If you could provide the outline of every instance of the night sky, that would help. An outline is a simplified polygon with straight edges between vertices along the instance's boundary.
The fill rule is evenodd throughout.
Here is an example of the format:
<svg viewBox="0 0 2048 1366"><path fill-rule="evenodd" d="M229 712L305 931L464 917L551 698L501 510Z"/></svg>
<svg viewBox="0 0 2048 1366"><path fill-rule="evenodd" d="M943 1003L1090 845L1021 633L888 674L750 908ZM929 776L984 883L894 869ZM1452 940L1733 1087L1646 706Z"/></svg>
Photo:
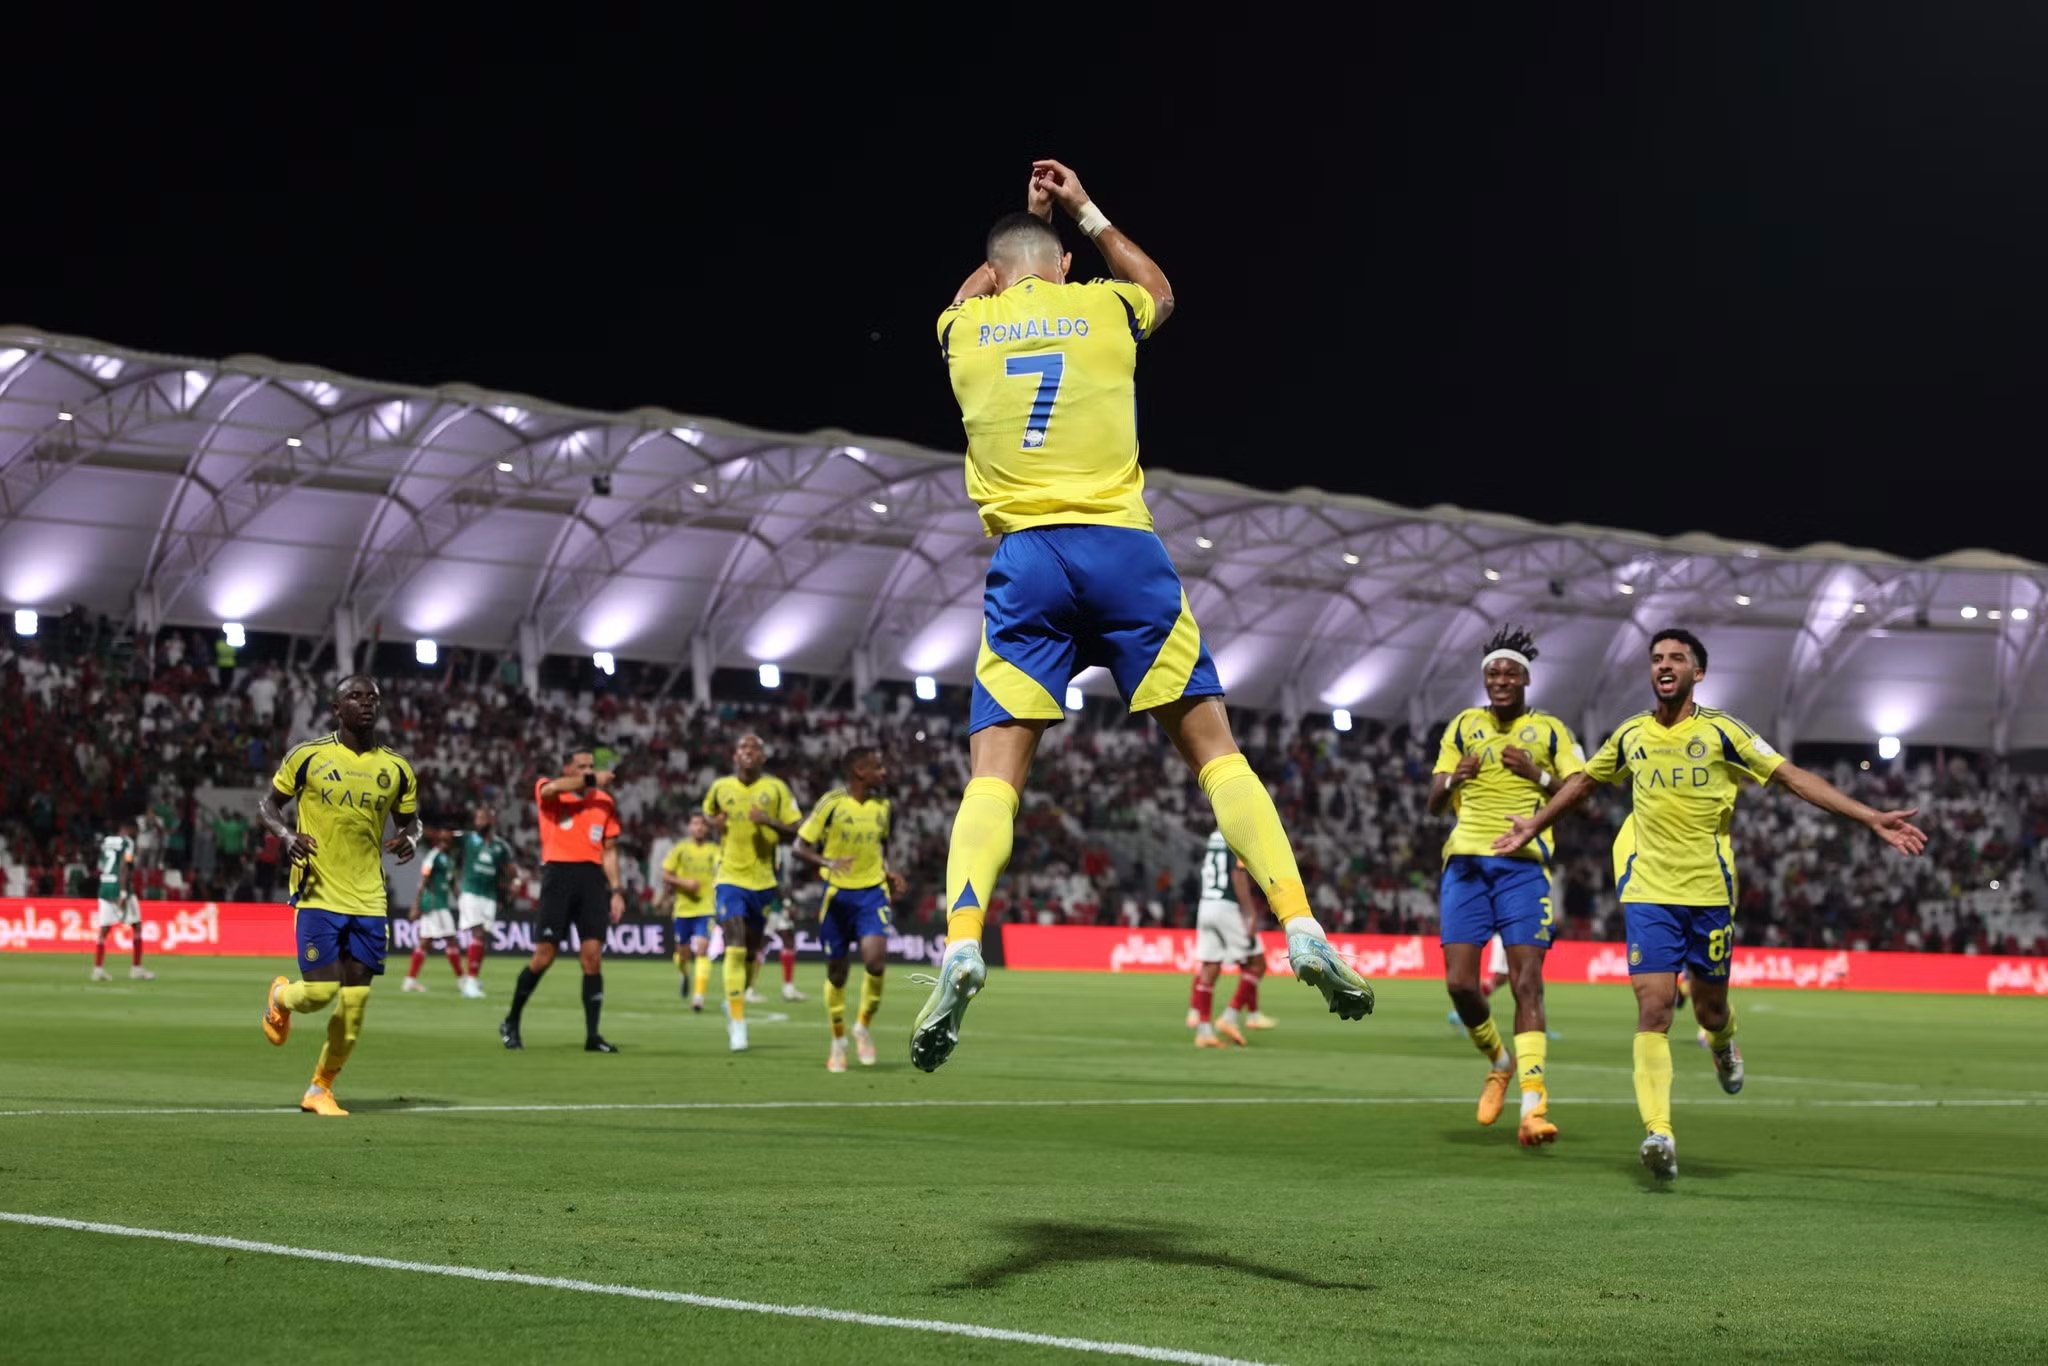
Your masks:
<svg viewBox="0 0 2048 1366"><path fill-rule="evenodd" d="M525 29L503 8L441 31L367 11L287 20L277 7L151 34L107 12L78 34L49 35L15 90L0 320L202 357L252 352L397 382L465 381L608 410L651 404L782 430L836 427L958 450L960 434L931 331L995 216L1021 204L1031 157L1058 156L1173 279L1180 309L1140 362L1141 425L1147 463L1277 489L1308 483L1422 507L1436 502L1667 533L1698 529L1782 546L1833 539L1916 556L1981 545L2048 561L2038 504L2048 240L2048 8L1982 5L1398 6L1336 26L1268 26L1256 6L1204 27L1184 5L1152 13L1000 6L1008 31L973 32L954 12L865 9L826 28L793 13L744 34L673 16L598 30ZM1100 273L1090 246L1070 230L1080 276Z"/></svg>

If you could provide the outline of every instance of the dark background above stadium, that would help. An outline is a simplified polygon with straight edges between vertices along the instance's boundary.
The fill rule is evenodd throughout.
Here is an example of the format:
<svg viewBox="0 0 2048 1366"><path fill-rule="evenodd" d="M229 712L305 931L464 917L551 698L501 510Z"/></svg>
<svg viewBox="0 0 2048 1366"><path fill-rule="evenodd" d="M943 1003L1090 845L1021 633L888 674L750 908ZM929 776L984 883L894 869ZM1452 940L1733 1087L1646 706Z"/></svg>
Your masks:
<svg viewBox="0 0 2048 1366"><path fill-rule="evenodd" d="M2048 560L2048 535L2014 484L2038 428L2036 320L2048 311L2048 199L2038 167L2048 133L2048 11L2031 6L1785 5L1736 9L1399 6L1308 26L1238 13L1210 28L1183 11L1001 10L1007 33L868 11L726 33L698 14L523 31L500 10L488 23L252 10L250 22L180 11L60 34L45 15L17 73L7 235L14 259L0 320L202 357L249 352L426 385L457 379L603 409L656 404L778 429L838 427L957 449L960 436L930 327L998 213L1019 204L1032 156L1062 158L1172 276L1182 311L1144 358L1140 418L1149 463L1281 489L1298 484L1668 533L1699 529L1785 546L1834 539L1916 556L1981 545Z"/></svg>

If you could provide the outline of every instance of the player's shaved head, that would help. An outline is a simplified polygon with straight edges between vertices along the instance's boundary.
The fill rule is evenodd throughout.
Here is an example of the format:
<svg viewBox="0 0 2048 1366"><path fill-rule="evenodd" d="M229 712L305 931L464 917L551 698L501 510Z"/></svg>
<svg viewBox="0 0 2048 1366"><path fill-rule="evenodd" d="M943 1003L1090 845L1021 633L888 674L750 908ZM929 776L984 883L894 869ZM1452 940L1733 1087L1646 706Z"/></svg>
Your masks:
<svg viewBox="0 0 2048 1366"><path fill-rule="evenodd" d="M988 234L986 246L987 260L1011 276L1026 274L1044 274L1050 279L1061 266L1062 250L1059 237L1049 224L1027 212L1014 212L997 221Z"/></svg>
<svg viewBox="0 0 2048 1366"><path fill-rule="evenodd" d="M370 675L362 673L353 673L340 679L336 685L335 694L337 698L347 693L359 685L366 685L373 691L377 690L377 684Z"/></svg>

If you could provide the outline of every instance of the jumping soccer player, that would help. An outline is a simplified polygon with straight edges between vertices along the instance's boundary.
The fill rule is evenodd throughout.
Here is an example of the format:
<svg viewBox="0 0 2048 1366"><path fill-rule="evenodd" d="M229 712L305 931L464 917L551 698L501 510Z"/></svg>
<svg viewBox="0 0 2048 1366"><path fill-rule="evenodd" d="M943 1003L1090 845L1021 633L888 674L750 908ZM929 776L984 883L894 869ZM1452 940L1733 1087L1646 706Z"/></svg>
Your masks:
<svg viewBox="0 0 2048 1366"><path fill-rule="evenodd" d="M998 220L986 239L986 261L963 282L935 329L968 439L966 481L987 533L1002 536L989 570L970 724L970 777L953 826L945 891L949 941L931 997L916 1018L910 1047L915 1066L935 1071L955 1048L966 1007L987 981L979 944L986 907L1012 850L1019 795L1044 728L1063 719L1062 696L1081 667L1106 665L1132 712L1152 712L1198 778L1227 842L1244 860L1287 930L1294 971L1344 1019L1360 1018L1373 1008L1372 988L1337 955L1313 917L1293 852L1269 793L1234 744L1215 669L1167 551L1153 532L1138 461L1134 377L1138 344L1165 323L1175 309L1171 286L1160 268L1097 209L1072 170L1054 160L1034 162L1024 212ZM1065 208L1102 252L1117 280L1067 284L1070 261L1049 221L1055 204Z"/></svg>
<svg viewBox="0 0 2048 1366"><path fill-rule="evenodd" d="M457 937L457 927L451 903L455 868L448 831L435 833L422 857L418 892L411 916L418 928L418 938L402 988L404 992L424 992L428 989L418 979L431 942L435 952L445 952L461 991L466 980L464 961Z"/></svg>
<svg viewBox="0 0 2048 1366"><path fill-rule="evenodd" d="M1205 848L1200 871L1200 895L1197 908L1197 967L1191 990L1187 1024L1194 1029L1196 1048L1223 1048L1225 1039L1241 1047L1249 1044L1241 1029L1235 1001L1221 1023L1212 1023L1215 986L1225 963L1244 965L1261 958L1242 897L1248 889L1247 874L1219 831L1212 832Z"/></svg>
<svg viewBox="0 0 2048 1366"><path fill-rule="evenodd" d="M311 1083L300 1103L301 1110L325 1116L346 1116L333 1095L333 1082L359 1039L374 978L382 975L389 941L389 899L381 855L389 851L401 865L412 860L422 836L415 772L404 758L374 740L381 697L375 681L359 673L340 680L334 701L338 730L289 750L258 807L261 823L281 840L294 870L290 894L302 980L277 976L270 985L262 1024L271 1044L285 1043L294 1013L314 1013L336 1003ZM383 840L387 817L398 827L394 839ZM293 824L284 813L285 802L296 802Z"/></svg>
<svg viewBox="0 0 2048 1366"><path fill-rule="evenodd" d="M1707 649L1692 632L1673 628L1655 633L1648 649L1654 708L1622 722L1581 773L1568 777L1540 812L1509 818L1510 831L1494 842L1495 853L1512 854L1533 840L1601 784L1633 779L1635 848L1617 890L1625 914L1632 985L1638 1007L1634 1051L1634 1087L1647 1136L1640 1148L1640 1160L1657 1181L1674 1180L1678 1170L1670 1111L1672 1064L1668 1037L1680 969L1690 969L1694 1017L1708 1036L1719 1084L1731 1096L1743 1087L1743 1058L1735 1043L1736 1019L1727 995L1737 893L1729 828L1739 783L1776 783L1812 805L1859 822L1903 855L1916 856L1926 848L1926 834L1910 822L1917 810L1877 811L1778 755L1756 732L1729 714L1697 705L1692 691L1707 674Z"/></svg>
<svg viewBox="0 0 2048 1366"><path fill-rule="evenodd" d="M847 755L842 768L847 783L822 797L800 829L792 853L798 861L822 869L827 888L820 911L820 937L828 959L826 1000L831 1037L827 1068L834 1073L846 1072L845 987L849 971L849 947L857 943L866 973L853 1037L860 1064L872 1067L878 1058L869 1028L880 1005L886 967L887 934L891 921L890 891L901 896L905 880L886 866L885 851L890 829L890 802L878 794L887 777L886 765L875 748L859 748Z"/></svg>
<svg viewBox="0 0 2048 1366"><path fill-rule="evenodd" d="M715 884L715 908L725 942L724 975L730 1051L747 1051L746 994L761 947L765 944L767 913L780 905L780 890L774 854L781 836L796 837L802 813L786 782L764 772L765 748L758 735L744 734L734 750L735 773L716 779L704 800L703 810L721 835L721 857Z"/></svg>
<svg viewBox="0 0 2048 1366"><path fill-rule="evenodd" d="M614 775L609 771L596 771L592 751L580 750L565 755L561 775L536 782L543 869L535 953L518 976L510 1009L500 1027L501 1042L509 1051L523 1048L520 1028L524 1007L574 927L582 973L581 993L586 1022L585 1051L609 1054L621 1051L599 1033L603 996L602 956L607 927L620 922L625 906L617 842L621 829L614 800L608 790Z"/></svg>
<svg viewBox="0 0 2048 1366"><path fill-rule="evenodd" d="M110 935L117 926L128 926L132 940L132 963L129 976L133 980L154 980L155 974L142 966L144 947L139 903L134 888L136 849L136 825L133 819L122 820L117 832L102 839L99 867L98 896L95 923L98 933L91 981L112 981L104 965Z"/></svg>
<svg viewBox="0 0 2048 1366"><path fill-rule="evenodd" d="M457 900L460 933L467 938L466 957L467 972L462 981L462 994L469 999L482 999L485 994L480 984L480 970L496 924L498 906L509 878L521 876L509 845L494 833L495 813L488 807L479 806L473 814L473 828L463 836L460 887Z"/></svg>
<svg viewBox="0 0 2048 1366"><path fill-rule="evenodd" d="M1545 795L1584 768L1582 751L1563 721L1526 705L1531 663L1538 655L1534 639L1521 628L1503 628L1485 646L1480 675L1489 705L1464 709L1445 725L1427 799L1431 816L1452 808L1457 821L1444 844L1440 923L1447 989L1468 1036L1490 1064L1476 1112L1479 1124L1492 1125L1501 1114L1509 1078L1518 1073L1521 1092L1519 1140L1524 1147L1554 1142L1559 1130L1548 1118L1543 960L1552 941L1551 850L1541 839L1511 855L1496 855L1493 844L1510 817L1540 810ZM1496 934L1503 945L1516 1009L1513 1053L1502 1043L1480 975L1483 951Z"/></svg>
<svg viewBox="0 0 2048 1366"><path fill-rule="evenodd" d="M674 891L673 924L676 963L681 980L680 991L689 1001L691 1011L701 1012L710 972L709 933L715 907L713 887L719 864L719 846L711 841L711 822L699 811L689 817L687 838L672 846L661 864L662 884Z"/></svg>

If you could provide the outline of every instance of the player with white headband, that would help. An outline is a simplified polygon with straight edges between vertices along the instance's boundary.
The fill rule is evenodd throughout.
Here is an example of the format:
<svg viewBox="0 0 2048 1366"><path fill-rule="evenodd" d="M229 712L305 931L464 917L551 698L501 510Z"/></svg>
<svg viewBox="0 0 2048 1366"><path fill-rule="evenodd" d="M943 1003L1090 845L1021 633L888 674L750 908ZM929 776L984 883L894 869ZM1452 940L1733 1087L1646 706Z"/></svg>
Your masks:
<svg viewBox="0 0 2048 1366"><path fill-rule="evenodd" d="M1548 1117L1542 966L1554 931L1550 844L1538 839L1511 857L1497 856L1491 847L1512 818L1537 812L1559 783L1584 769L1584 754L1563 721L1525 705L1536 645L1525 628L1502 628L1486 644L1481 671L1488 705L1461 710L1444 728L1427 804L1432 816L1452 808L1457 821L1445 843L1439 919L1447 989L1466 1032L1490 1065L1477 1110L1478 1123L1493 1125L1503 1109L1509 1078L1519 1070L1521 1101L1519 1142L1530 1147L1555 1141L1558 1130ZM1516 1014L1513 1052L1503 1044L1480 980L1482 950L1496 934L1504 945Z"/></svg>

